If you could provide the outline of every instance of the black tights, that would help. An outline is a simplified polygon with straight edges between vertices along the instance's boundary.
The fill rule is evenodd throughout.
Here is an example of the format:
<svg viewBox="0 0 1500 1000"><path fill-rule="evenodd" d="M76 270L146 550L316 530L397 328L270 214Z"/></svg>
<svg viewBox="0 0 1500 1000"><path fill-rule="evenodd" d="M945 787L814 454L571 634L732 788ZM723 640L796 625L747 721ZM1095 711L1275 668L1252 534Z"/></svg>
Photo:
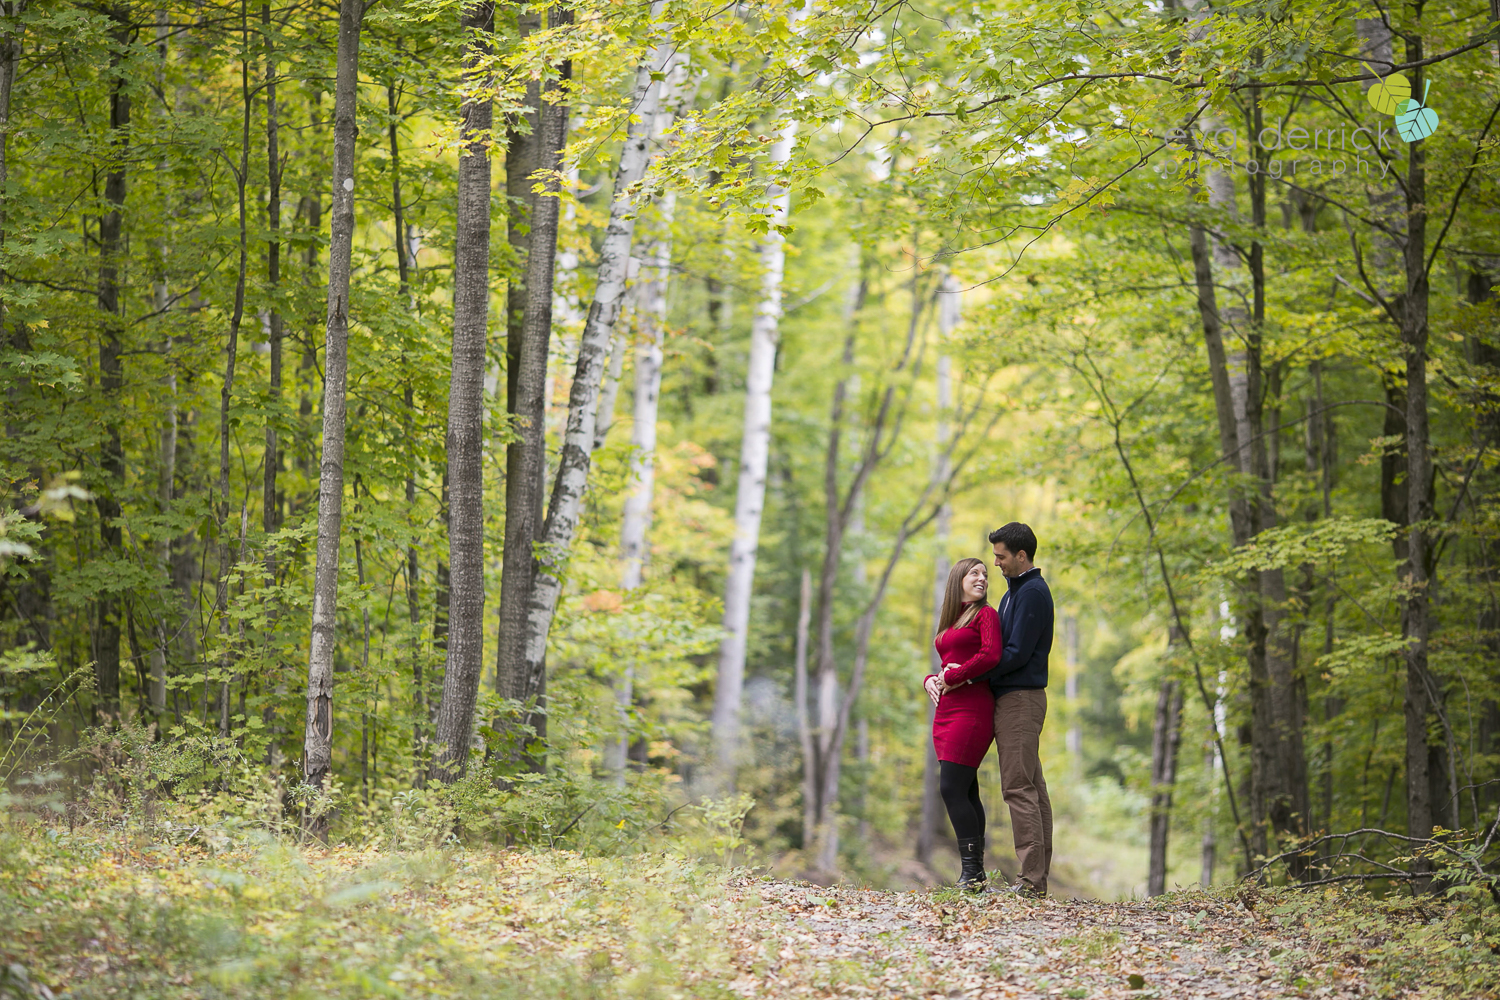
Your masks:
<svg viewBox="0 0 1500 1000"><path fill-rule="evenodd" d="M939 786L956 836L960 843L982 840L985 829L985 811L979 794L978 769L947 761L939 761Z"/></svg>

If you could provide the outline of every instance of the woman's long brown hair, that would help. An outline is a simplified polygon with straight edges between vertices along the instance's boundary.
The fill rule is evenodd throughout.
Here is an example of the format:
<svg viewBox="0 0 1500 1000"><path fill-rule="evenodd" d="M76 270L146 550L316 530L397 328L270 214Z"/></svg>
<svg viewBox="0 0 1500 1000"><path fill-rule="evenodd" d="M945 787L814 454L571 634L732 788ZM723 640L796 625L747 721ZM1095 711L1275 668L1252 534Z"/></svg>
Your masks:
<svg viewBox="0 0 1500 1000"><path fill-rule="evenodd" d="M939 618L938 635L953 627L969 606L965 601L963 590L963 580L975 565L984 565L984 561L977 558L970 557L959 560L952 568L948 576ZM986 599L975 604L976 610L978 604L988 604Z"/></svg>

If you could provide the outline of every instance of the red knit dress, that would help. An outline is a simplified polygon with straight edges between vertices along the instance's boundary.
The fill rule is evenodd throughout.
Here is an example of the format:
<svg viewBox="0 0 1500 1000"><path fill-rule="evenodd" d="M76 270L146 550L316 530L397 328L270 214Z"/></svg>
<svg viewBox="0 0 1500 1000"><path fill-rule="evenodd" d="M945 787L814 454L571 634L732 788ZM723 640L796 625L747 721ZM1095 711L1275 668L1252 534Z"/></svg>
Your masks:
<svg viewBox="0 0 1500 1000"><path fill-rule="evenodd" d="M946 682L960 686L942 695L934 712L933 741L938 759L970 767L979 767L994 739L994 699L988 684L980 678L999 663L1002 649L1000 620L996 611L985 604L965 626L947 629L935 639L935 646L942 664L960 664L946 675Z"/></svg>

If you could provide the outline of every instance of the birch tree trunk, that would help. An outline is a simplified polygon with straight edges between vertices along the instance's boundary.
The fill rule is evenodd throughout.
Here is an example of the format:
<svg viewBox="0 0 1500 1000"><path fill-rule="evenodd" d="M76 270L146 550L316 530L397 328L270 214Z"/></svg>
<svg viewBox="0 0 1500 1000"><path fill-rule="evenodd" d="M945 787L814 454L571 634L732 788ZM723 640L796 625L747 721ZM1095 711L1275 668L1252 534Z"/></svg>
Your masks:
<svg viewBox="0 0 1500 1000"><path fill-rule="evenodd" d="M119 266L127 178L125 158L131 115L131 99L126 89L126 75L123 64L130 41L130 11L121 4L107 8L111 21L109 162L105 178L104 199L108 207L99 219L100 260L96 302L101 315L100 388L103 398L105 434L100 456L101 481L96 502L100 520L100 538L108 558L120 558L124 533L119 521L122 511L119 494L124 485L125 464L118 410L123 382L123 321L120 302ZM99 702L107 716L118 713L121 627L121 601L115 594L101 593L97 601L93 656Z"/></svg>
<svg viewBox="0 0 1500 1000"><path fill-rule="evenodd" d="M763 512L770 439L771 394L779 336L786 238L774 227L784 224L789 212L790 192L778 186L772 189L770 227L760 246L761 296L752 325L735 512L735 534L731 543L722 622L725 635L719 651L713 718L715 783L723 790L732 789L739 751L739 731L751 601L761 518ZM793 119L784 126L769 158L771 169L789 160L798 126Z"/></svg>
<svg viewBox="0 0 1500 1000"><path fill-rule="evenodd" d="M668 306L668 292L672 255L672 228L676 194L667 191L656 203L660 234L652 241L647 257L646 280L639 286L640 326L636 355L630 475L631 490L624 505L621 536L622 590L632 590L640 585L649 551L648 542L654 493L654 464ZM628 660L615 683L615 696L622 727L619 741L611 748L608 763L622 781L629 742L628 717L633 698L634 664ZM658 140L671 125L672 113L660 99L653 127L653 140ZM666 65L660 90L669 91L676 67ZM657 50L652 61L665 55L672 63L671 54ZM604 414L602 395L596 413ZM596 425L596 447L602 437ZM624 339L616 334L616 344Z"/></svg>
<svg viewBox="0 0 1500 1000"><path fill-rule="evenodd" d="M663 41L637 70L635 96L638 119L630 124L616 177L594 298L586 320L570 393L568 419L555 480L537 551L534 584L527 609L524 664L527 697L540 696L545 690L545 660L547 637L562 587L562 573L575 535L593 452L598 394L610 338L622 304L634 230L631 190L645 174L650 160L649 136L655 122L662 87L651 78L662 73L670 56L670 42ZM659 18L666 6L658 0L652 13Z"/></svg>
<svg viewBox="0 0 1500 1000"><path fill-rule="evenodd" d="M443 689L435 727L432 775L439 780L454 781L466 766L483 663L484 581L483 439L484 385L489 287L491 172L489 150L493 105L480 67L490 48L495 7L487 0L481 0L464 9L460 23L468 36L465 67L469 92L463 111L463 147L459 162L455 260L453 337L447 439L449 506L449 632Z"/></svg>
<svg viewBox="0 0 1500 1000"><path fill-rule="evenodd" d="M321 458L320 464L316 553L304 747L304 781L315 791L322 793L331 770L335 636L343 490L350 273L355 217L354 180L359 47L364 11L362 0L341 0L336 67L330 249L328 273ZM321 839L327 835L328 815L317 808L305 820L309 833Z"/></svg>

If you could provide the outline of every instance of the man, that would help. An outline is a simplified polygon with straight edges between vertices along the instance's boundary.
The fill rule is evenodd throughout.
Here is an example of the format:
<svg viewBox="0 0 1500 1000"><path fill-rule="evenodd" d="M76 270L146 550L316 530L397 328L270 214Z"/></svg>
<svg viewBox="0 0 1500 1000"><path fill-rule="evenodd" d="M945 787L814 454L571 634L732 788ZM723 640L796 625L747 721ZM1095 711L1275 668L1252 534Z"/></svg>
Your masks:
<svg viewBox="0 0 1500 1000"><path fill-rule="evenodd" d="M1003 647L1000 664L988 675L995 701L995 738L1004 798L1009 810L1020 877L1010 890L1024 896L1046 897L1052 851L1052 811L1039 757L1039 740L1047 709L1048 657L1053 641L1054 609L1049 587L1033 564L1038 540L1028 525L1012 521L989 533L997 566L1008 582L999 606Z"/></svg>

